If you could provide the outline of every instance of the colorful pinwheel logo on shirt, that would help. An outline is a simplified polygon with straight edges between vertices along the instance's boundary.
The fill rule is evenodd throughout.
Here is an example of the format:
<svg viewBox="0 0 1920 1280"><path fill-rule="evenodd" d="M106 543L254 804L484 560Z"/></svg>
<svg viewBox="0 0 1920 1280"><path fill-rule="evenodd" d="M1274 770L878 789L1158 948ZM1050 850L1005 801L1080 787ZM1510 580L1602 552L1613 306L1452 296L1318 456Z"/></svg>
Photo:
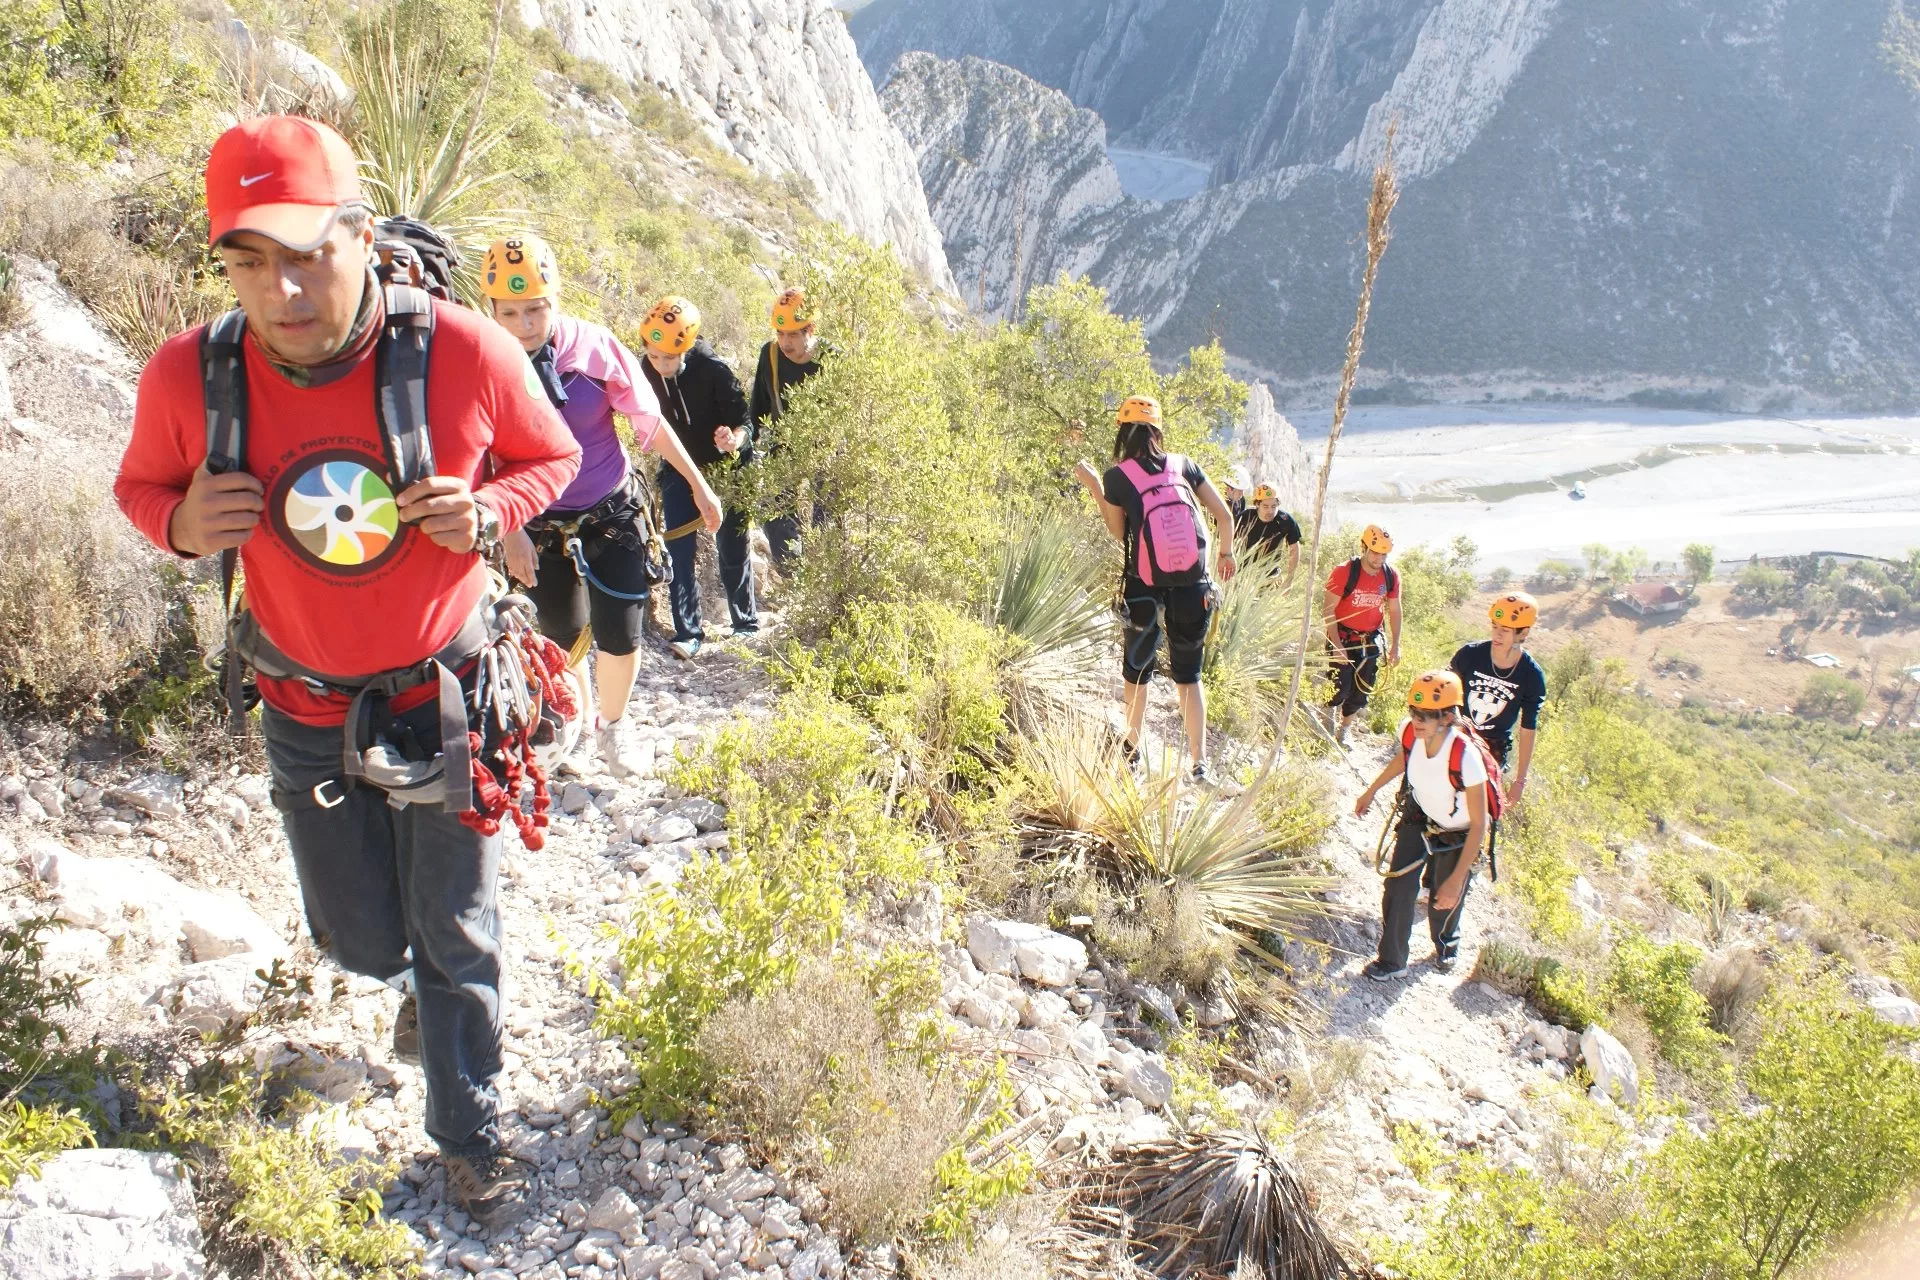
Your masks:
<svg viewBox="0 0 1920 1280"><path fill-rule="evenodd" d="M369 566L390 548L399 534L399 519L394 494L381 476L358 461L334 460L317 464L297 477L285 493L283 513L290 538L317 560L329 565L350 568Z"/></svg>

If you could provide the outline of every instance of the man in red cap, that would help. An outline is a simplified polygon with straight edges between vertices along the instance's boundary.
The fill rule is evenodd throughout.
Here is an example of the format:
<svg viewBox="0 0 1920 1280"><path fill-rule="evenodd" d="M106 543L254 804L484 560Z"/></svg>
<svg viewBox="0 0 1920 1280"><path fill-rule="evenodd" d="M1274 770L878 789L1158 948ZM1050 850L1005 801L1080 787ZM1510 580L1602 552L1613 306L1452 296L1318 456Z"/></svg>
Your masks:
<svg viewBox="0 0 1920 1280"><path fill-rule="evenodd" d="M467 700L434 696L458 677L471 692L487 543L546 509L576 473L579 451L512 337L476 313L381 288L371 269L372 224L350 148L334 130L309 119L270 115L233 127L215 143L205 174L211 237L245 315L173 337L157 351L140 378L134 428L114 491L125 514L158 546L186 558L239 550L249 618L286 679L260 672L261 728L311 930L340 966L408 988L395 1048L419 1054L426 1083L428 1132L445 1156L451 1198L480 1224L498 1227L520 1215L534 1193L531 1167L503 1152L498 1124L502 953L495 901L500 839L466 826L446 803L409 803L345 766L358 726L342 731L353 704L410 760L437 758L450 701L457 729ZM401 325L424 331L415 380L396 384L391 352ZM416 429L404 435L391 427L404 408Z"/></svg>

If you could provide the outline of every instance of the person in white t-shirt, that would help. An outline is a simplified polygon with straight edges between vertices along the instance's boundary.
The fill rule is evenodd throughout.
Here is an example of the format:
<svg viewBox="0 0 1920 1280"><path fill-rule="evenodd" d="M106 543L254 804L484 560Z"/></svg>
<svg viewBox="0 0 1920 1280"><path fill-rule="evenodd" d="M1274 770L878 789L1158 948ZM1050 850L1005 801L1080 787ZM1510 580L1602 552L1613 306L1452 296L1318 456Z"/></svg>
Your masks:
<svg viewBox="0 0 1920 1280"><path fill-rule="evenodd" d="M1479 750L1467 741L1457 721L1465 697L1462 682L1451 670L1436 670L1420 674L1408 689L1409 721L1403 724L1400 741L1411 745L1398 752L1356 801L1355 816L1365 817L1379 792L1404 776L1406 793L1383 893L1382 928L1377 957L1366 966L1367 977L1379 982L1390 981L1407 975L1409 942L1422 887L1428 891L1428 922L1438 971L1450 972L1458 953L1461 916L1474 865L1485 847L1488 832L1487 769Z"/></svg>

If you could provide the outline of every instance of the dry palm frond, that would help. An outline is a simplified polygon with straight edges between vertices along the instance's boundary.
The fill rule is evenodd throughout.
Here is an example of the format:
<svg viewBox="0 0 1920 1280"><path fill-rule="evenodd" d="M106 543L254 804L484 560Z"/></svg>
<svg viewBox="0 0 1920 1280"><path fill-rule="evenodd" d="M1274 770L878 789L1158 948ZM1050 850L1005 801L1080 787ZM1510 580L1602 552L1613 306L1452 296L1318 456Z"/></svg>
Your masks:
<svg viewBox="0 0 1920 1280"><path fill-rule="evenodd" d="M1073 526L1058 519L1032 519L1014 528L1000 555L993 591L982 617L1014 638L1008 665L1009 673L1018 689L1031 693L1067 689L1085 682L1107 657L1107 643L1113 632L1113 618L1101 599L1102 568L1085 550ZM1015 699L1028 707L1033 699Z"/></svg>
<svg viewBox="0 0 1920 1280"><path fill-rule="evenodd" d="M1116 776L1124 771L1119 738L1096 720L1063 708L1055 708L1040 718L1033 731L1018 738L1018 762L1029 784L1028 813L1042 823L1068 833L1094 833L1108 816L1106 796Z"/></svg>
<svg viewBox="0 0 1920 1280"><path fill-rule="evenodd" d="M1185 1134L1127 1150L1096 1173L1076 1194L1069 1218L1071 1228L1089 1241L1119 1237L1150 1271L1160 1275L1245 1280L1357 1280L1372 1273L1349 1262L1317 1220L1304 1187L1283 1158L1262 1135L1244 1132Z"/></svg>
<svg viewBox="0 0 1920 1280"><path fill-rule="evenodd" d="M457 69L447 64L442 46L400 30L402 18L393 10L363 25L346 47L345 74L355 92L351 139L366 168L365 178L383 215L407 215L428 222L454 240L467 260L476 260L496 233L522 225L522 217L498 209L494 190L511 177L502 149L515 124L485 125L483 116L499 45L502 10L496 5L488 64L477 88L462 89ZM470 271L460 273L463 293L474 289Z"/></svg>

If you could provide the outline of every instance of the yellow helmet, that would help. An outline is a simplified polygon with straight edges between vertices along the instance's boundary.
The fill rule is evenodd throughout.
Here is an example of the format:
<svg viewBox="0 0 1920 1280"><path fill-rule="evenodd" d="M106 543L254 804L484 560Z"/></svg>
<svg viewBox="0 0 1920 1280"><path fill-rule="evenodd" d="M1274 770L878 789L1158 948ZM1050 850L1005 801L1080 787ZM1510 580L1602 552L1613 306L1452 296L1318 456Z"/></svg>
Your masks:
<svg viewBox="0 0 1920 1280"><path fill-rule="evenodd" d="M1256 505L1267 501L1277 501L1278 497L1276 488L1271 483L1261 483L1252 490L1251 499Z"/></svg>
<svg viewBox="0 0 1920 1280"><path fill-rule="evenodd" d="M701 316L696 304L684 297L668 296L656 303L642 323L642 342L648 349L668 355L682 354L691 348L699 337Z"/></svg>
<svg viewBox="0 0 1920 1280"><path fill-rule="evenodd" d="M1408 691L1407 702L1410 709L1436 710L1460 707L1464 701L1464 691L1460 677L1450 670L1434 670L1423 673L1414 679Z"/></svg>
<svg viewBox="0 0 1920 1280"><path fill-rule="evenodd" d="M771 313L772 327L778 332L793 332L805 329L813 324L813 317L804 291L796 287L789 287L780 293L773 303Z"/></svg>
<svg viewBox="0 0 1920 1280"><path fill-rule="evenodd" d="M560 276L553 251L543 239L530 233L517 233L494 241L486 253L481 270L481 290L484 296L497 300L526 300L557 297L560 290Z"/></svg>
<svg viewBox="0 0 1920 1280"><path fill-rule="evenodd" d="M1530 594L1523 592L1513 592L1499 597L1493 601L1489 609L1489 619L1492 624L1517 629L1531 628L1537 622L1538 614L1537 603Z"/></svg>
<svg viewBox="0 0 1920 1280"><path fill-rule="evenodd" d="M1134 396L1126 399L1120 406L1116 415L1116 423L1122 425L1133 423L1146 423L1157 427L1163 425L1161 406L1156 398L1144 396Z"/></svg>
<svg viewBox="0 0 1920 1280"><path fill-rule="evenodd" d="M1360 543L1363 550L1383 555L1390 553L1393 547L1393 540L1384 528L1376 524L1370 524L1361 532Z"/></svg>

